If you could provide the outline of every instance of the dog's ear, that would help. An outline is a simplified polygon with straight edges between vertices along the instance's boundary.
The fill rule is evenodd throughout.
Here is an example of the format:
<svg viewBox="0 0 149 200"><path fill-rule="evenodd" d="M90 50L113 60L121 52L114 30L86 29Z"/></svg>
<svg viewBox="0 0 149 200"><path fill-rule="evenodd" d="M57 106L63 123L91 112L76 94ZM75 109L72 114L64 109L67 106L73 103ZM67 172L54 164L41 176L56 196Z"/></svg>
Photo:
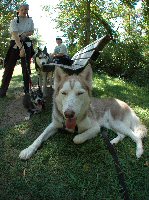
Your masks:
<svg viewBox="0 0 149 200"><path fill-rule="evenodd" d="M41 52L41 50L38 46L37 51L37 52Z"/></svg>
<svg viewBox="0 0 149 200"><path fill-rule="evenodd" d="M88 83L90 88L92 88L92 73L93 75L92 69L90 64L88 64L85 68L79 75L81 78L82 79L83 79Z"/></svg>
<svg viewBox="0 0 149 200"><path fill-rule="evenodd" d="M43 51L46 55L47 53L47 47L45 46Z"/></svg>
<svg viewBox="0 0 149 200"><path fill-rule="evenodd" d="M61 81L64 77L69 76L65 73L64 72L60 67L56 67L55 69L54 82L54 89L56 89Z"/></svg>

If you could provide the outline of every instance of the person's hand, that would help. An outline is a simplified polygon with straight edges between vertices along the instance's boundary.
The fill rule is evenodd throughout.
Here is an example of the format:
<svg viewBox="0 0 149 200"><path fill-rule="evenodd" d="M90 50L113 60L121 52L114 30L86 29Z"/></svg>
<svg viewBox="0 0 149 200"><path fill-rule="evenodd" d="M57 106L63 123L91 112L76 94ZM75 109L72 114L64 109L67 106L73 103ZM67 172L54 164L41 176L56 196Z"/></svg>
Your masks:
<svg viewBox="0 0 149 200"><path fill-rule="evenodd" d="M56 55L53 53L52 52L51 57L54 57Z"/></svg>
<svg viewBox="0 0 149 200"><path fill-rule="evenodd" d="M20 57L25 57L25 50L23 46L20 50Z"/></svg>
<svg viewBox="0 0 149 200"><path fill-rule="evenodd" d="M26 33L22 33L20 36L22 41L24 41L25 37L26 39L27 34Z"/></svg>

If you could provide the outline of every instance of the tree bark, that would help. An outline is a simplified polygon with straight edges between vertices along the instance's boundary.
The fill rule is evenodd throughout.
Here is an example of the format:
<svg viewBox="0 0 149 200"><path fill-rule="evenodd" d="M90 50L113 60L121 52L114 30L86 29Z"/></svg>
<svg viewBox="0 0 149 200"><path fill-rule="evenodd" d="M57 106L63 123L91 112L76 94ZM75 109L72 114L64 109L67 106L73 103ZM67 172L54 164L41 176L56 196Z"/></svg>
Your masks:
<svg viewBox="0 0 149 200"><path fill-rule="evenodd" d="M90 37L91 33L90 29L91 21L91 9L90 8L91 0L90 0L86 2L87 6L86 4L86 20L85 35L85 45L84 43L85 46L89 44L90 42Z"/></svg>

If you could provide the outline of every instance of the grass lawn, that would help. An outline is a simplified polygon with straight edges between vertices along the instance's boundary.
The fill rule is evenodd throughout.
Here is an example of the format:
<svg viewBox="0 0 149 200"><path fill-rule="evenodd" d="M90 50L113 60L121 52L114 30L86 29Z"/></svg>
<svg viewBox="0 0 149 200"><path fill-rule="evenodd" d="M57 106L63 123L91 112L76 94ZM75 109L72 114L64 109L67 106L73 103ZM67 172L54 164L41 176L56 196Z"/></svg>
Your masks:
<svg viewBox="0 0 149 200"><path fill-rule="evenodd" d="M22 121L13 125L9 125L9 118L7 126L2 126L2 120L5 115L6 108L15 98L14 92L18 91L22 91L22 79L20 67L16 67L8 92L8 97L0 99L0 161L0 200L88 200L122 200L121 195L119 192L120 187L112 158L100 134L99 136L83 144L79 145L74 144L72 140L74 136L73 134L58 133L45 142L33 157L27 161L21 161L18 157L20 151L32 143L41 133L50 122L51 118L52 97L48 97L46 108L42 113L34 116L28 121ZM131 200L149 200L149 141L147 137L144 141L144 155L138 160L135 155L135 145L130 138L126 138L116 146L116 148L121 165L125 175L126 182ZM132 107L141 119L144 124L149 128L149 122L148 118L149 112L149 92L147 88L140 88L132 84L123 81L116 78L112 78L106 75L98 75L94 72L93 96L102 97L115 97L125 101ZM32 78L35 85L37 82L37 77L33 66L33 70ZM111 130L108 137L113 138L115 135ZM2 70L0 67L0 78L1 80ZM10 111L13 113L13 109Z"/></svg>

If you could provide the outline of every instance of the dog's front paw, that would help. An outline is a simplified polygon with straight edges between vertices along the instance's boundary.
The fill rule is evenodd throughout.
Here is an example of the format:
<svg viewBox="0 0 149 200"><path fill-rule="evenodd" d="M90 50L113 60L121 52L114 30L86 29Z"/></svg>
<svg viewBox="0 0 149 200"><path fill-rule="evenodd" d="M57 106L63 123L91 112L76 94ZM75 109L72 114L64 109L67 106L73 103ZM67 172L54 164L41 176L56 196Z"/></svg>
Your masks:
<svg viewBox="0 0 149 200"><path fill-rule="evenodd" d="M142 156L143 152L143 148L138 148L136 151L136 157L139 158Z"/></svg>
<svg viewBox="0 0 149 200"><path fill-rule="evenodd" d="M76 135L73 140L74 143L76 144L80 144L84 142L85 142L85 140L81 134L77 135Z"/></svg>
<svg viewBox="0 0 149 200"><path fill-rule="evenodd" d="M118 143L120 141L116 138L113 139L109 142L113 145Z"/></svg>
<svg viewBox="0 0 149 200"><path fill-rule="evenodd" d="M20 159L25 160L29 159L33 154L35 151L35 149L30 146L31 147L29 147L25 149L20 152L19 157Z"/></svg>
<svg viewBox="0 0 149 200"><path fill-rule="evenodd" d="M26 116L25 119L25 121L28 121L30 118L30 116Z"/></svg>

